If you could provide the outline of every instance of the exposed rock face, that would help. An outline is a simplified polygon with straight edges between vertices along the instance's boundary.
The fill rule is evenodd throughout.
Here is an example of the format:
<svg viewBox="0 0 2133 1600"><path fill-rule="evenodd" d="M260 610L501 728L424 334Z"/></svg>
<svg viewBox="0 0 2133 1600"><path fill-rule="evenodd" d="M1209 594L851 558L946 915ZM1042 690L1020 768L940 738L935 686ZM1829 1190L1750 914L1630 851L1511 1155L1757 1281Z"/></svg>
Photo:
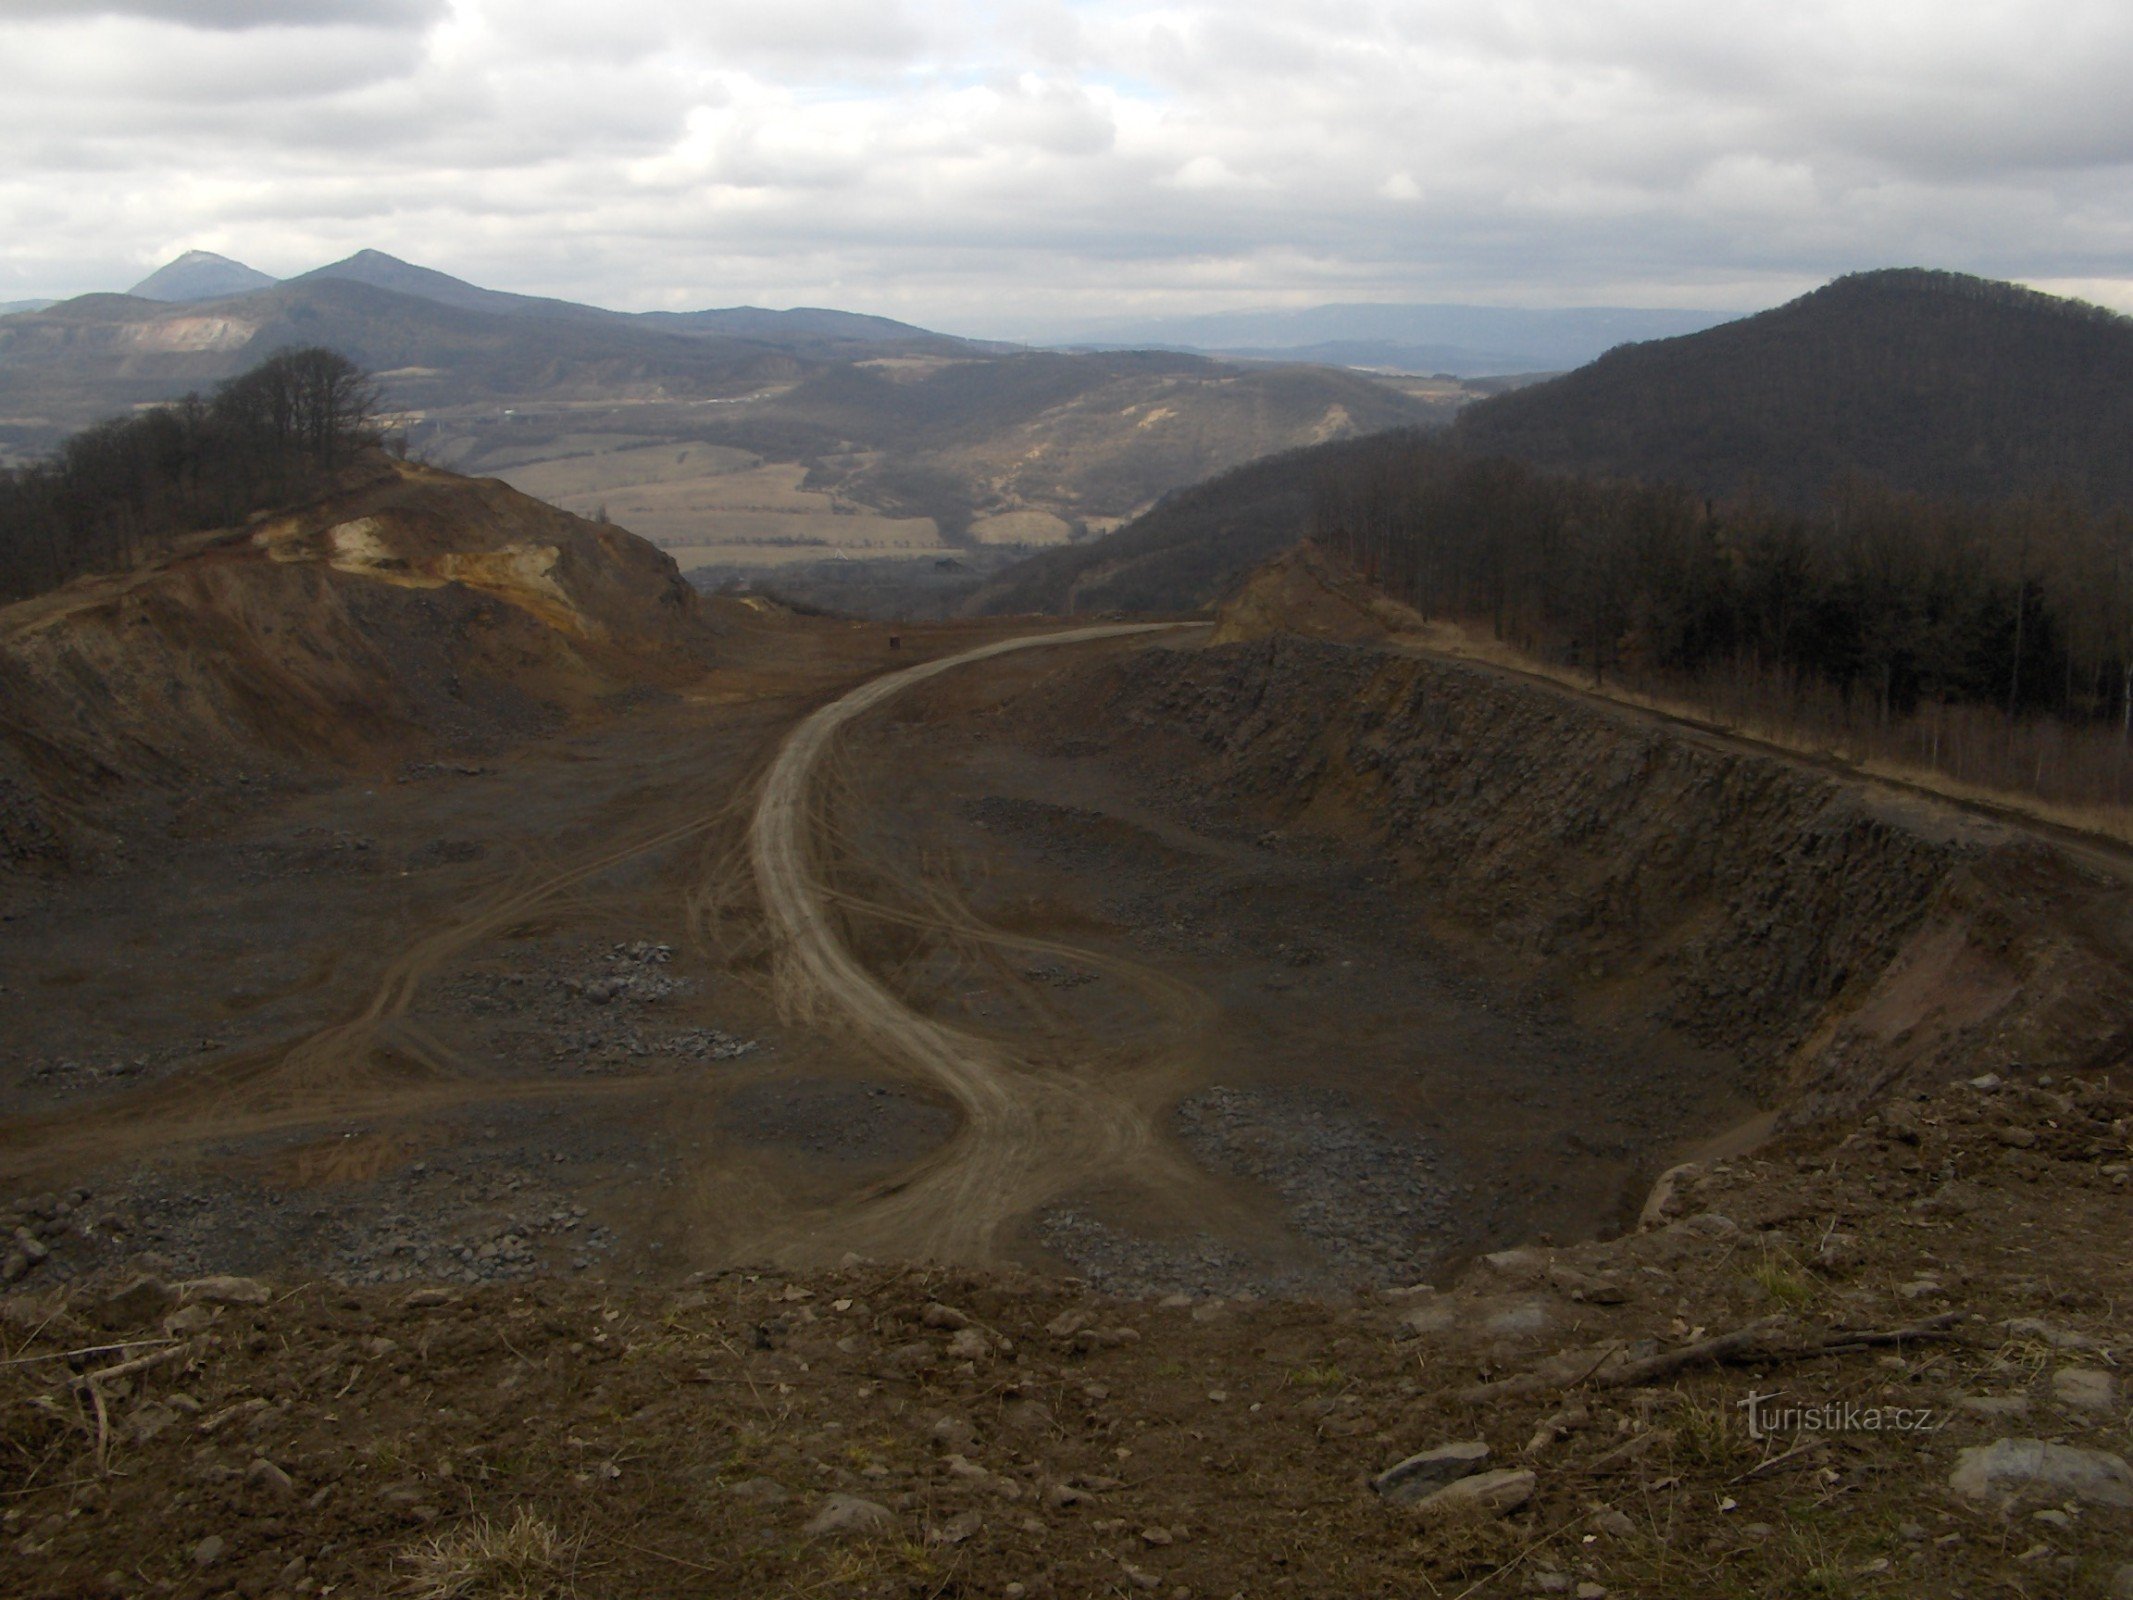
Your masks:
<svg viewBox="0 0 2133 1600"><path fill-rule="evenodd" d="M1527 966L1608 1002L1618 996L1703 1042L1761 1066L1770 1098L1794 1103L1796 1117L1846 1113L1897 1087L2018 1064L2105 1067L2133 1042L2133 978L2092 902L2123 902L2125 885L2017 832L1909 796L1878 794L1812 767L1482 668L1396 651L1273 637L1200 652L1160 652L1096 669L1074 687L1078 719L1122 728L1127 749L1219 803L1381 850L1424 892L1428 912L1482 931Z"/></svg>
<svg viewBox="0 0 2133 1600"><path fill-rule="evenodd" d="M628 533L561 513L497 483L384 461L343 494L227 532L203 535L133 573L93 576L0 611L0 862L67 856L117 804L292 762L368 763L422 750L491 744L529 733L627 685L678 680L700 669L712 640L702 605L668 556Z"/></svg>

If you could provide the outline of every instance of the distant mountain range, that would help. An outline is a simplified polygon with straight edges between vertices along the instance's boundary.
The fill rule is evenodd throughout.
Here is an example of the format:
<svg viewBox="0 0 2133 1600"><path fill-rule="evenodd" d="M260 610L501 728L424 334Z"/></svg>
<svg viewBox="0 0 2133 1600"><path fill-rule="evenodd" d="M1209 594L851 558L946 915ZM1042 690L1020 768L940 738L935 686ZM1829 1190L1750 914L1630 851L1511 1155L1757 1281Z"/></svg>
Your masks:
<svg viewBox="0 0 2133 1600"><path fill-rule="evenodd" d="M1556 373L1580 366L1620 344L1698 332L1739 313L1675 309L1580 307L1541 310L1453 304L1347 303L1310 307L1132 319L1107 319L1032 330L1016 344L1082 351L1156 349L1228 359L1298 363L1394 373L1466 378ZM492 290L369 249L285 282L345 279L467 310L501 315L624 316L568 301ZM783 310L737 308L637 315L677 332L714 332L781 343L909 340L927 331L892 319L818 308ZM241 263L207 251L191 251L158 269L127 292L134 297L188 305L266 289L278 281ZM0 307L0 315L45 308L55 301L27 300ZM1000 341L930 335L981 348L1006 348Z"/></svg>
<svg viewBox="0 0 2133 1600"><path fill-rule="evenodd" d="M1045 342L1073 348L1168 348L1229 357L1301 361L1403 372L1465 377L1569 370L1621 344L1697 332L1738 315L1732 312L1591 307L1546 310L1449 304L1356 303L1095 323L1076 330L1056 330Z"/></svg>
<svg viewBox="0 0 2133 1600"><path fill-rule="evenodd" d="M586 515L603 509L702 568L867 554L968 554L997 564L1007 547L1064 540L1112 524L1166 492L1274 450L1391 427L1443 422L1467 394L1438 384L1419 394L1325 365L1242 366L1174 352L1056 352L957 338L889 319L826 309L735 308L634 314L487 288L368 249L279 283L225 259L195 252L139 285L157 295L92 294L0 320L0 461L33 456L89 422L214 385L286 346L328 345L372 373L411 448L442 465L506 477Z"/></svg>
<svg viewBox="0 0 2133 1600"><path fill-rule="evenodd" d="M753 308L633 315L560 300L490 290L374 250L280 281L207 251L188 253L148 276L128 295L94 294L39 307L0 323L0 411L15 416L0 437L20 449L43 445L100 416L173 396L234 374L273 349L292 344L327 344L380 375L395 405L426 411L540 400L713 401L800 377L808 364L893 355L975 356L995 349L886 319L825 310L772 311Z"/></svg>
<svg viewBox="0 0 2133 1600"><path fill-rule="evenodd" d="M2133 319L2009 284L1944 272L1898 268L1850 275L1772 311L1684 336L1624 346L1567 375L1473 402L1454 421L1451 436L1474 454L1511 457L1543 468L1684 484L1712 495L1751 493L1801 507L1816 505L1849 474L1932 496L1984 501L2062 488L2095 505L2133 508ZM1327 469L1364 462L1394 446L1367 438L1336 442L1257 462L1177 494L1107 537L1036 555L994 576L972 604L983 611L1184 610L1213 601L1238 576L1307 533L1313 485Z"/></svg>

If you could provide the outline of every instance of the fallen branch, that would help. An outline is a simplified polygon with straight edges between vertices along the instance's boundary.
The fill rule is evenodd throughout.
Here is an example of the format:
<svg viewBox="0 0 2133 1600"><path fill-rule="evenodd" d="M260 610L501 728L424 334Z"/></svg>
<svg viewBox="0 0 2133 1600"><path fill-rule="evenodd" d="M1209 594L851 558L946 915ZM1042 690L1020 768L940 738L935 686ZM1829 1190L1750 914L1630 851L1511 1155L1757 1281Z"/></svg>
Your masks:
<svg viewBox="0 0 2133 1600"><path fill-rule="evenodd" d="M164 1365L186 1354L189 1347L182 1345L166 1348L82 1375L77 1382L94 1386Z"/></svg>
<svg viewBox="0 0 2133 1600"><path fill-rule="evenodd" d="M1826 1448L1827 1440L1819 1437L1811 1437L1780 1454L1766 1459L1747 1471L1727 1481L1727 1487L1758 1477L1798 1458L1818 1455ZM1810 1461L1802 1461L1801 1465L1808 1465Z"/></svg>
<svg viewBox="0 0 2133 1600"><path fill-rule="evenodd" d="M11 1366L100 1355L129 1349L178 1344L176 1339L151 1339L146 1340L122 1341L36 1355L10 1358L0 1362L0 1366Z"/></svg>
<svg viewBox="0 0 2133 1600"><path fill-rule="evenodd" d="M96 1425L95 1460L100 1473L106 1466L109 1429L108 1409L100 1387L92 1380L85 1384L94 1406Z"/></svg>
<svg viewBox="0 0 2133 1600"><path fill-rule="evenodd" d="M1798 1341L1782 1338L1790 1320L1782 1314L1760 1319L1735 1330L1641 1358L1617 1358L1621 1352L1611 1352L1578 1379L1559 1365L1463 1389L1457 1398L1466 1403L1478 1404L1523 1397L1558 1387L1566 1390L1587 1383L1606 1388L1646 1384L1698 1366L1794 1361L1904 1343L1947 1338L1968 1313L1953 1311L1898 1329L1845 1331L1820 1340Z"/></svg>
<svg viewBox="0 0 2133 1600"><path fill-rule="evenodd" d="M99 1472L105 1468L109 1438L109 1413L103 1389L105 1383L159 1367L187 1354L189 1345L175 1345L76 1377L73 1382L77 1389L86 1391L94 1409L96 1424L95 1456Z"/></svg>

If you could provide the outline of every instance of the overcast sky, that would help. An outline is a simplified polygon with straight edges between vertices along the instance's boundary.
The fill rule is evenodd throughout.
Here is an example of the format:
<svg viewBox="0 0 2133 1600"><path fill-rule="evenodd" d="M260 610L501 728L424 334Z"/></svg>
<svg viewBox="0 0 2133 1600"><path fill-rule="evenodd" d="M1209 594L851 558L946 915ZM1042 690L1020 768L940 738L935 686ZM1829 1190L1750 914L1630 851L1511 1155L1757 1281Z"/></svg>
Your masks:
<svg viewBox="0 0 2133 1600"><path fill-rule="evenodd" d="M2128 0L1788 0L1414 0L294 0L0 0L0 300L122 287L184 248L214 249L281 276L372 246L491 285L626 308L822 304L892 314L961 332L1018 332L1077 317L1362 299L1761 307L1855 267L1922 263L2015 278L2133 310L2133 23Z"/></svg>

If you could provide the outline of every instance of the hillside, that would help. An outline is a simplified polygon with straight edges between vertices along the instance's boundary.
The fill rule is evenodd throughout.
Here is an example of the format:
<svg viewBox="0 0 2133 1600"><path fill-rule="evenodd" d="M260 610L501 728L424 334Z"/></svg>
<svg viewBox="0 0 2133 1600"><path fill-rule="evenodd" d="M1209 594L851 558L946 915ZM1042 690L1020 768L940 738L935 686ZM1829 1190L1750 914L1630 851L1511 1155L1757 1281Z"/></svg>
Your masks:
<svg viewBox="0 0 2133 1600"><path fill-rule="evenodd" d="M2063 485L2097 504L2133 505L2133 460L2122 444L2133 426L2133 321L2083 304L1961 274L1906 269L1857 273L1768 312L1687 336L1625 346L1562 378L1489 399L1462 414L1457 435L1467 448L1545 467L1672 480L1713 495L1758 490L1794 505L1811 504L1851 473L1932 495L1987 498Z"/></svg>
<svg viewBox="0 0 2133 1600"><path fill-rule="evenodd" d="M378 459L350 472L343 489L302 508L181 541L173 552L130 572L84 579L0 610L0 861L60 859L106 847L123 818L315 763L368 766L448 751L482 750L538 730L632 684L679 681L702 669L713 638L700 602L665 556L619 529L588 524L499 485Z"/></svg>
<svg viewBox="0 0 2133 1600"><path fill-rule="evenodd" d="M1022 613L1089 614L1109 611L1177 613L1209 607L1249 571L1295 544L1309 528L1318 477L1347 463L1367 460L1383 446L1383 438L1332 443L1270 456L1167 496L1147 512L1105 538L1027 558L989 580L965 604L970 615L1002 615Z"/></svg>

